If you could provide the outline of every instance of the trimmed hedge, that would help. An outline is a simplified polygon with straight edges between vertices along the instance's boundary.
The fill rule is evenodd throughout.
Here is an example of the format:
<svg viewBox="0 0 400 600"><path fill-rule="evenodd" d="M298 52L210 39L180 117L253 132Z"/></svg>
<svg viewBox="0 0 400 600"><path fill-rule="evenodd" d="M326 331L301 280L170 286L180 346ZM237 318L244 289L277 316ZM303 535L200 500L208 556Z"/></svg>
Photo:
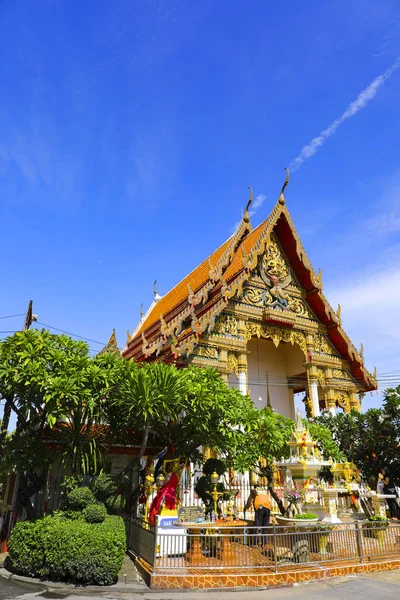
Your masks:
<svg viewBox="0 0 400 600"><path fill-rule="evenodd" d="M18 523L12 531L9 541L9 557L12 569L18 573L24 575L49 579L53 581L62 581L83 584L109 585L116 582L126 549L125 527L122 518L108 515L103 523L88 523L82 520L73 520L60 517L54 518L50 516L38 520Z"/></svg>
<svg viewBox="0 0 400 600"><path fill-rule="evenodd" d="M73 511L81 511L89 505L97 503L95 497L92 491L87 487L77 487L68 493L67 498L67 508Z"/></svg>
<svg viewBox="0 0 400 600"><path fill-rule="evenodd" d="M107 515L107 511L104 505L100 504L90 504L84 509L83 514L86 522L91 523L103 523Z"/></svg>

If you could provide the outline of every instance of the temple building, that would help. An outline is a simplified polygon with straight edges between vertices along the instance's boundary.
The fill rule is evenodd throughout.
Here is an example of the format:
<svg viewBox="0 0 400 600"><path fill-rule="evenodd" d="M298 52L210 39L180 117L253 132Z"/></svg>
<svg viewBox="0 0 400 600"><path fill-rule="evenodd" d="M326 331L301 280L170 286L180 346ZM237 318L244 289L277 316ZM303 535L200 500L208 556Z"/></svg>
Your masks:
<svg viewBox="0 0 400 600"><path fill-rule="evenodd" d="M257 407L270 406L279 413L295 419L294 394L302 393L308 417L317 415L325 408L333 413L339 408L345 411L359 410L364 393L377 389L376 369L372 376L364 366L363 348L357 350L342 328L340 309L334 310L324 296L321 271L317 275L307 256L287 209L284 194L288 181L288 176L277 202L267 219L253 230L248 212L252 201L252 192L242 219L234 234L204 261L165 295L161 297L154 289L154 300L146 314L141 313L141 319L122 352L124 357L140 362L162 361L184 367L190 364L215 367L229 385L249 394Z"/></svg>

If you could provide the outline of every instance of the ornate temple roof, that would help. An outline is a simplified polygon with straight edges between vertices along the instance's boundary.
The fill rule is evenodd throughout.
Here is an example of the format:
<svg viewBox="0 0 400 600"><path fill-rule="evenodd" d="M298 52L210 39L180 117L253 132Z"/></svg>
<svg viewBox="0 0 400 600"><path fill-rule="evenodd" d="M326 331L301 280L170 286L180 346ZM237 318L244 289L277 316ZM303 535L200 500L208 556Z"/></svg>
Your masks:
<svg viewBox="0 0 400 600"><path fill-rule="evenodd" d="M165 295L156 302L142 319L123 351L123 356L138 361L185 361L198 343L201 335L213 330L215 320L228 304L231 298L240 296L244 284L257 266L259 259L271 243L271 234L277 240L299 284L305 293L305 301L318 321L326 327L327 337L340 356L349 362L352 376L365 391L376 389L376 379L365 369L362 349L358 351L342 328L339 306L337 312L332 308L323 293L322 272L316 274L303 247L287 208L283 192L288 182L288 178L272 211L265 221L253 230L250 223L248 210L252 200L252 192L243 217L235 233L204 261Z"/></svg>

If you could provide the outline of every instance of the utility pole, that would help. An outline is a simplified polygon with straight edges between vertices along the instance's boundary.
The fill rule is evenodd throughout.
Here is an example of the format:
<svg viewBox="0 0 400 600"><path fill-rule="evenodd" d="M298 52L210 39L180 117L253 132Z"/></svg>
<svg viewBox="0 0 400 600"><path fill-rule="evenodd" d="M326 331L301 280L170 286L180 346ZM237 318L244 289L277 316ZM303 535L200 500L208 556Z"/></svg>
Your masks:
<svg viewBox="0 0 400 600"><path fill-rule="evenodd" d="M33 301L31 300L30 300L25 318L24 326L23 330L28 330L33 322L38 320L38 315L37 314L33 314L32 309L33 305Z"/></svg>

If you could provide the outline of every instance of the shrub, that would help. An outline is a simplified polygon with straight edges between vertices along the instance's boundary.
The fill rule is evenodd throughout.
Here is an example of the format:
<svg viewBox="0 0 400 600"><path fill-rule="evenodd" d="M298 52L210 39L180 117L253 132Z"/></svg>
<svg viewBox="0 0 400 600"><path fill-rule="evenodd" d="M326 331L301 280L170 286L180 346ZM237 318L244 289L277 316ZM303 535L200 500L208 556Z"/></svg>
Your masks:
<svg viewBox="0 0 400 600"><path fill-rule="evenodd" d="M297 514L295 517L295 519L301 519L305 520L312 519L316 519L317 517L317 515L313 513L300 513L302 514Z"/></svg>
<svg viewBox="0 0 400 600"><path fill-rule="evenodd" d="M115 495L110 497L106 500L106 507L109 514L118 514L124 511L126 501L125 500L123 496L119 495Z"/></svg>
<svg viewBox="0 0 400 600"><path fill-rule="evenodd" d="M92 491L87 487L82 487L78 488L75 488L68 494L67 499L67 508L73 511L81 511L86 508L90 504L95 504L96 500L94 496Z"/></svg>
<svg viewBox="0 0 400 600"><path fill-rule="evenodd" d="M95 480L92 487L93 492L95 497L100 501L106 503L107 499L115 493L116 489L116 484L113 478L109 475L102 473Z"/></svg>
<svg viewBox="0 0 400 600"><path fill-rule="evenodd" d="M12 569L23 575L45 578L55 581L63 581L84 584L110 585L116 581L121 567L126 547L124 522L120 517L107 516L103 523L92 524L81 520L71 520L60 517L47 517L31 522L18 523L12 531L9 541L9 555Z"/></svg>
<svg viewBox="0 0 400 600"><path fill-rule="evenodd" d="M101 504L90 504L84 509L83 514L87 523L102 523L106 519L107 513L105 506Z"/></svg>

